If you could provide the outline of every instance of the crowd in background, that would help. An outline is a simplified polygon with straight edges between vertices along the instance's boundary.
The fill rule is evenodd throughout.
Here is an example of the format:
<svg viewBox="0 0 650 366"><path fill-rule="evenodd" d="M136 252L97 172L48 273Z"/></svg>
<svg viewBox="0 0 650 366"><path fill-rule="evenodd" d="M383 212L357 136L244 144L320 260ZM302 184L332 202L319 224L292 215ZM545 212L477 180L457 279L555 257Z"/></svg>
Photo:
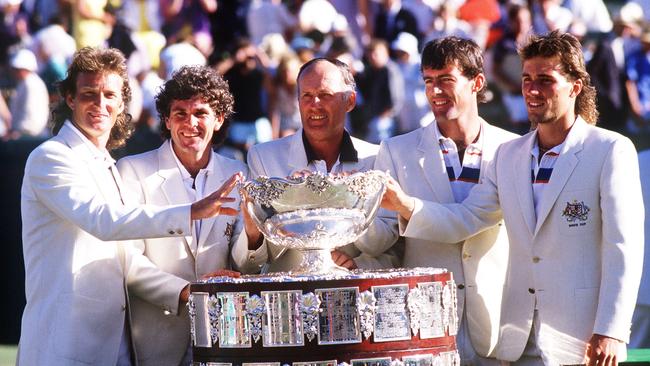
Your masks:
<svg viewBox="0 0 650 366"><path fill-rule="evenodd" d="M232 117L227 145L231 155L242 157L251 145L291 134L301 127L297 102L296 75L301 64L316 56L335 57L351 65L357 84L357 106L347 121L348 130L355 136L376 143L388 137L407 132L431 122L433 118L425 96L419 65L419 51L426 41L448 35L472 38L485 50L490 99L503 107L503 120L491 122L521 134L530 129L521 91L521 63L516 50L531 33L542 34L555 29L572 33L582 39L588 68L598 92L600 126L630 135L648 133L650 129L650 0L630 0L607 4L599 0L238 0L0 0L0 135L3 140L48 137L49 104L57 100L56 81L62 79L74 50L87 46L108 46L120 49L127 58L133 93L130 111L138 126L125 154L156 148L161 142L154 99L157 89L177 69L186 64L205 64L213 66L228 82L235 99L235 113Z"/></svg>

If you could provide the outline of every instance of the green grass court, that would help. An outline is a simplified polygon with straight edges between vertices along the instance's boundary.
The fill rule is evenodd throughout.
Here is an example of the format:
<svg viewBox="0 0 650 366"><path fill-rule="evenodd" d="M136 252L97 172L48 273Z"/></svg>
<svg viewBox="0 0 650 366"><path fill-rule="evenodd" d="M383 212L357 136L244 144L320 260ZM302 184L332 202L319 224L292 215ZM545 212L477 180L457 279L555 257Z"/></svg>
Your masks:
<svg viewBox="0 0 650 366"><path fill-rule="evenodd" d="M650 365L650 349L632 349L628 351L628 361L624 364L635 365ZM0 345L0 366L14 366L17 350L17 346L11 345Z"/></svg>

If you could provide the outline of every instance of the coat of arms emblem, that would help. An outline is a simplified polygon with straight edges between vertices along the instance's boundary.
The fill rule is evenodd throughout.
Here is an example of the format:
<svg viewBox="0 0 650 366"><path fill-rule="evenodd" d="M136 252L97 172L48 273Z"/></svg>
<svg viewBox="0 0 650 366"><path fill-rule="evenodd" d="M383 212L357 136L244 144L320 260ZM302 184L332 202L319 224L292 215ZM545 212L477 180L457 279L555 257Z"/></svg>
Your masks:
<svg viewBox="0 0 650 366"><path fill-rule="evenodd" d="M572 202L568 202L565 208L562 213L562 216L564 216L568 222L574 222L578 220L583 222L587 221L590 208L582 201L578 202L577 200L573 200Z"/></svg>
<svg viewBox="0 0 650 366"><path fill-rule="evenodd" d="M226 238L228 242L230 242L234 233L234 225L230 222L229 221L226 225L225 232L224 230L224 235Z"/></svg>

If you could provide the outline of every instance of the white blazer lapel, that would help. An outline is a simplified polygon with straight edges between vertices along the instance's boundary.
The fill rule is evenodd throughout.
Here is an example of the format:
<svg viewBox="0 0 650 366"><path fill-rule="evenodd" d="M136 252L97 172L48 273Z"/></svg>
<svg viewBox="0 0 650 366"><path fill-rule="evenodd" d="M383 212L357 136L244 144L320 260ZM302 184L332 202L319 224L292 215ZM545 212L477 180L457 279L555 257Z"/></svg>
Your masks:
<svg viewBox="0 0 650 366"><path fill-rule="evenodd" d="M192 201L187 192L177 164L171 149L171 140L168 139L158 150L158 174L162 181L159 188L169 204L182 204ZM193 254L197 246L193 239L193 235L184 236L185 243Z"/></svg>
<svg viewBox="0 0 650 366"><path fill-rule="evenodd" d="M563 189L569 179L579 160L576 155L582 148L582 133L585 123L579 116L566 138L565 143L555 164L549 182L545 188L542 196L542 200L536 225L535 234L537 233Z"/></svg>
<svg viewBox="0 0 650 366"><path fill-rule="evenodd" d="M294 133L291 138L289 149L286 153L288 154L287 159L287 163L289 170L288 175L298 170L302 170L307 169L308 162L307 159L304 144L302 138L302 129L300 129ZM281 154L284 152L278 152Z"/></svg>
<svg viewBox="0 0 650 366"><path fill-rule="evenodd" d="M71 125L64 124L57 135L74 151L75 155L83 159L92 173L91 174L103 196L107 202L116 203L122 203L115 195L115 189L109 185L116 184L120 192L122 191L121 181L118 182L119 174L116 167L114 173L117 178L114 180L108 166L102 161L95 158L95 154L91 149L73 129Z"/></svg>
<svg viewBox="0 0 650 366"><path fill-rule="evenodd" d="M531 236L532 236L535 230L535 209L533 197L533 193L531 173L531 157L530 152L537 136L535 132L530 132L527 136L520 153L512 160L514 176L513 178L522 215Z"/></svg>
<svg viewBox="0 0 650 366"><path fill-rule="evenodd" d="M434 132L434 122L423 129L417 149L417 159L419 164L423 170L425 176L437 201L441 203L451 203L455 202L448 176L441 149Z"/></svg>

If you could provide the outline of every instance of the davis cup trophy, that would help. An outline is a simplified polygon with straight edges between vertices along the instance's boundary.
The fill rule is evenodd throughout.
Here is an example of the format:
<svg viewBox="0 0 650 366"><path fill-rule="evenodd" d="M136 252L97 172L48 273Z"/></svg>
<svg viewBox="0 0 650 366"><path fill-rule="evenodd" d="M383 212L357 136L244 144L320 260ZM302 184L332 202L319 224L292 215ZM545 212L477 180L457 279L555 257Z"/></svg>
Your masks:
<svg viewBox="0 0 650 366"><path fill-rule="evenodd" d="M458 366L459 360L454 337L457 331L456 286L451 273L444 269L432 268L361 270L348 271L335 265L331 258L331 249L353 242L367 230L377 212L386 184L386 175L378 170L348 175L325 175L316 173L294 178L273 178L261 177L243 184L240 188L245 204L245 208L267 240L284 248L300 250L303 261L289 273L284 272L205 279L191 284L188 304L194 366Z"/></svg>
<svg viewBox="0 0 650 366"><path fill-rule="evenodd" d="M266 239L278 246L288 249L296 249L302 253L302 262L289 272L294 275L347 273L348 270L338 266L333 262L330 252L336 248L353 242L364 233L374 218L379 207L385 188L385 174L379 171L369 171L350 175L325 175L318 173L292 178L275 178L261 177L244 183L240 190L246 202L245 207L255 223Z"/></svg>

